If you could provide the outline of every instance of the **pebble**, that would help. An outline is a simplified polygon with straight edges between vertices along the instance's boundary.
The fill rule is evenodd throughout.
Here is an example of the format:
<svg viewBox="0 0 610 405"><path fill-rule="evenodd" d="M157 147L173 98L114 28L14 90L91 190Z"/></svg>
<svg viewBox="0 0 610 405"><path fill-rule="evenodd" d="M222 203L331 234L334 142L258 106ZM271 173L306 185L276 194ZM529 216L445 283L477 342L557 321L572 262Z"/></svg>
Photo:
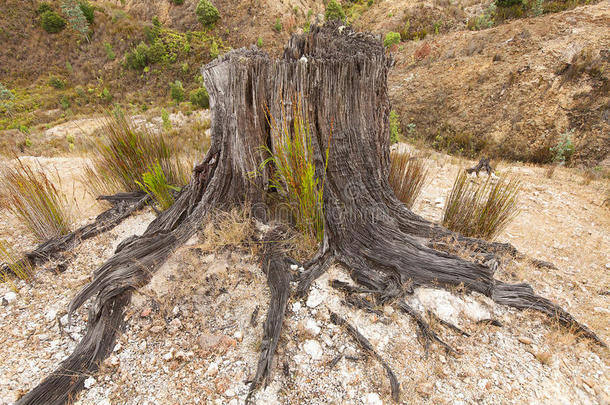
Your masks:
<svg viewBox="0 0 610 405"><path fill-rule="evenodd" d="M88 377L84 382L84 388L87 389L91 388L95 383L96 382L95 378L91 377Z"/></svg>
<svg viewBox="0 0 610 405"><path fill-rule="evenodd" d="M312 289L308 297L306 304L309 308L314 308L318 306L319 304L323 302L324 298L322 294L318 289L314 288L315 289Z"/></svg>
<svg viewBox="0 0 610 405"><path fill-rule="evenodd" d="M239 330L235 332L233 336L236 340L241 342L243 339L243 332L240 330Z"/></svg>
<svg viewBox="0 0 610 405"><path fill-rule="evenodd" d="M362 402L366 405L383 405L383 403L381 399L377 393L370 393L362 397Z"/></svg>
<svg viewBox="0 0 610 405"><path fill-rule="evenodd" d="M55 319L57 315L57 310L53 309L52 309L48 311L47 311L45 315L46 320L50 322L54 320L56 320Z"/></svg>
<svg viewBox="0 0 610 405"><path fill-rule="evenodd" d="M302 306L300 302L296 301L298 302L293 303L292 308L295 313L298 313L300 310Z"/></svg>
<svg viewBox="0 0 610 405"><path fill-rule="evenodd" d="M15 302L17 298L17 294L11 290L4 295L4 300L6 300L7 304L11 304Z"/></svg>
<svg viewBox="0 0 610 405"><path fill-rule="evenodd" d="M214 362L209 365L207 370L206 371L206 376L214 377L218 374L219 370L218 364Z"/></svg>
<svg viewBox="0 0 610 405"><path fill-rule="evenodd" d="M303 346L304 351L309 355L310 355L313 360L320 360L322 357L322 348L319 342L315 340L306 340Z"/></svg>
<svg viewBox="0 0 610 405"><path fill-rule="evenodd" d="M310 318L308 318L305 322L305 323L304 327L306 332L311 336L317 336L320 332L321 330L317 323L314 319Z"/></svg>
<svg viewBox="0 0 610 405"><path fill-rule="evenodd" d="M518 336L518 341L522 343L527 345L531 345L533 343L532 339L528 338L529 337L520 336L519 338Z"/></svg>

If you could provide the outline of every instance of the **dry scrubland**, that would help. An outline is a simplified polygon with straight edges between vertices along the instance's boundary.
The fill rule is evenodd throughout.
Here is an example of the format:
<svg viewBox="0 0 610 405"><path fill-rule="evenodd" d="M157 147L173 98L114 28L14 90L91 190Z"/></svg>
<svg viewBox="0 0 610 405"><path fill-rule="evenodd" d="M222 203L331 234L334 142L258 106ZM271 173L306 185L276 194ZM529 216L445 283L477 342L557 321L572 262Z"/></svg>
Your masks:
<svg viewBox="0 0 610 405"><path fill-rule="evenodd" d="M396 61L387 83L394 111L392 131L402 142L392 147L417 155L427 175L412 211L439 223L453 182L460 169L474 165L479 156L493 156L497 175L521 180L518 216L495 239L511 243L528 256L556 263L557 270L539 269L523 261L511 261L496 274L504 281L531 283L536 292L556 302L597 333L603 341L610 342L608 293L610 289L610 150L610 3L605 1L569 10L580 2L543 2L553 13L521 19L492 21L489 1L432 2L376 1L343 2L348 21L360 29L400 33L401 41L388 47ZM93 2L95 18L88 42L69 29L50 36L39 27L35 1L7 0L0 26L0 82L13 92L14 105L0 117L0 164L5 165L17 157L45 171L69 203L74 227L88 222L108 206L95 200L85 170L95 156L93 145L102 139L102 109L130 115L137 126L163 131L169 143L188 166L199 160L209 145L210 114L203 106L190 102L189 94L202 88L198 67L230 48L255 44L276 55L292 32L300 32L326 9L321 1L301 0L215 1L222 17L214 27L203 30L195 15L196 1L186 0L180 7L166 0ZM255 394L257 403L392 403L384 370L328 319L331 310L352 321L390 364L402 386L402 403L557 403L610 404L610 354L537 313L499 306L480 295L419 288L410 302L419 310L432 312L431 324L460 354L454 357L435 344L426 357L413 322L386 306L373 314L345 305L343 295L328 286L329 279L349 280L346 270L335 267L316 282L308 300L291 298L270 387ZM136 296L126 316L128 327L99 373L90 377L76 404L242 403L255 370L270 293L253 245L244 243L257 229L242 212L221 214L175 254ZM68 326L65 311L70 300L125 237L142 233L156 213L147 207L111 231L88 240L61 259L37 269L32 280L0 284L0 404L10 404L43 378L72 350L85 331L87 311L81 308ZM37 242L22 223L0 203L0 239L18 253L33 248ZM164 44L165 58L134 68L125 65L125 58L142 41L151 46L158 40ZM441 326L439 318L455 323L472 335L467 338ZM296 256L311 254L311 244L295 241ZM182 82L183 97L172 96L170 83ZM502 327L477 323L490 317L501 321ZM570 142L556 147L568 133Z"/></svg>

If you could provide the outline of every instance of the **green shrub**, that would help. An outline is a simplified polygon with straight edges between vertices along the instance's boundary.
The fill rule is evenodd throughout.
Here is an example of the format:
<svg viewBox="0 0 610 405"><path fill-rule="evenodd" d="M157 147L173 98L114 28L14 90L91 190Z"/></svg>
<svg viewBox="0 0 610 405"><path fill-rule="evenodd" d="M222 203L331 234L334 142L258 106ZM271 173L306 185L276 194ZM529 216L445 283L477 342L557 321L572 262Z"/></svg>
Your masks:
<svg viewBox="0 0 610 405"><path fill-rule="evenodd" d="M149 47L144 42L140 42L137 46L133 51L127 53L125 57L125 62L128 67L132 69L141 69L149 64L148 56L149 52Z"/></svg>
<svg viewBox="0 0 610 405"><path fill-rule="evenodd" d="M42 27L46 32L51 33L57 33L61 31L65 28L66 22L60 15L53 11L47 11L42 14L41 19L41 23Z"/></svg>
<svg viewBox="0 0 610 405"><path fill-rule="evenodd" d="M0 271L0 282L8 282L13 290L17 292L17 289L11 281L11 275L17 276L19 279L26 280L31 278L34 270L31 263L28 259L20 257L11 250L5 241L0 240L0 262L5 263L10 271L8 275L5 271Z"/></svg>
<svg viewBox="0 0 610 405"><path fill-rule="evenodd" d="M1 171L0 184L3 194L3 206L16 216L36 237L40 241L44 241L56 236L64 235L70 231L71 218L69 212L69 206L66 198L56 187L51 180L41 169L35 170L18 159L14 166L5 166Z"/></svg>
<svg viewBox="0 0 610 405"><path fill-rule="evenodd" d="M175 186L181 186L187 183L189 171L188 164L179 160L177 147L168 143L163 135L152 131L146 125L139 130L126 116L107 114L102 130L102 140L93 145L92 165L86 166L85 183L93 195L110 194L141 190L138 184L142 179L144 174L158 163L161 167L168 183Z"/></svg>
<svg viewBox="0 0 610 405"><path fill-rule="evenodd" d="M213 59L217 58L219 55L219 50L217 42L215 40L211 42L210 49L210 57Z"/></svg>
<svg viewBox="0 0 610 405"><path fill-rule="evenodd" d="M104 47L108 60L114 60L116 56L113 50L112 46L109 42L105 42L104 45Z"/></svg>
<svg viewBox="0 0 610 405"><path fill-rule="evenodd" d="M341 5L335 0L330 0L326 7L325 14L325 19L328 20L344 20L345 18L345 14L343 9Z"/></svg>
<svg viewBox="0 0 610 405"><path fill-rule="evenodd" d="M279 33L280 32L281 32L283 28L282 24L280 20L280 18L276 18L276 20L273 26L273 30Z"/></svg>
<svg viewBox="0 0 610 405"><path fill-rule="evenodd" d="M574 146L572 140L574 129L572 129L567 131L560 135L560 138L555 146L550 148L550 152L552 153L554 162L564 164L569 161L574 151Z"/></svg>
<svg viewBox="0 0 610 405"><path fill-rule="evenodd" d="M508 225L518 212L518 205L520 186L520 182L514 178L510 179L501 178L494 183L491 175L481 183L471 182L465 171L461 171L457 176L444 209L443 225L453 231L458 232L465 236L488 239L492 239Z"/></svg>
<svg viewBox="0 0 610 405"><path fill-rule="evenodd" d="M209 95L205 87L201 87L201 88L194 90L190 94L190 100L193 105L200 108L205 109L209 108Z"/></svg>
<svg viewBox="0 0 610 405"><path fill-rule="evenodd" d="M388 179L391 186L397 198L405 204L410 210L420 193L428 173L427 169L423 160L418 158L411 157L408 153L397 151L392 151L390 155L391 164Z"/></svg>
<svg viewBox="0 0 610 405"><path fill-rule="evenodd" d="M171 0L172 3L176 5L182 5L184 2L184 0Z"/></svg>
<svg viewBox="0 0 610 405"><path fill-rule="evenodd" d="M90 25L94 23L94 9L88 1L81 0L78 4L83 14L87 21Z"/></svg>
<svg viewBox="0 0 610 405"><path fill-rule="evenodd" d="M182 82L178 80L174 81L176 82L170 83L170 95L172 99L178 103L184 101L185 97L185 91Z"/></svg>
<svg viewBox="0 0 610 405"><path fill-rule="evenodd" d="M258 37L257 41L257 45L260 49L261 48L263 47L263 41L262 37Z"/></svg>
<svg viewBox="0 0 610 405"><path fill-rule="evenodd" d="M37 9L36 13L37 15L41 15L48 11L53 11L53 9L49 2L42 2Z"/></svg>
<svg viewBox="0 0 610 405"><path fill-rule="evenodd" d="M0 84L0 111L4 110L8 115L12 115L12 110L14 106L14 101L15 97L12 91L4 86L1 82Z"/></svg>
<svg viewBox="0 0 610 405"><path fill-rule="evenodd" d="M391 110L389 117L390 129L390 143L393 144L399 142L401 133L400 126L399 116L395 110Z"/></svg>
<svg viewBox="0 0 610 405"><path fill-rule="evenodd" d="M495 5L498 7L506 8L514 6L523 4L523 1L521 0L495 0Z"/></svg>
<svg viewBox="0 0 610 405"><path fill-rule="evenodd" d="M400 33L391 31L386 34L386 35L384 39L384 46L387 47L399 43L401 39L401 37Z"/></svg>
<svg viewBox="0 0 610 405"><path fill-rule="evenodd" d="M219 20L220 16L218 9L208 0L200 0L196 8L196 14L198 19L203 26L207 28L211 27Z"/></svg>
<svg viewBox="0 0 610 405"><path fill-rule="evenodd" d="M87 36L89 31L89 25L88 21L83 12L79 4L74 0L63 0L61 6L63 13L67 16L70 26L76 31L80 33L83 37L88 38Z"/></svg>
<svg viewBox="0 0 610 405"><path fill-rule="evenodd" d="M48 84L54 88L59 90L60 89L64 89L66 86L66 82L63 80L55 76L51 76L48 81Z"/></svg>
<svg viewBox="0 0 610 405"><path fill-rule="evenodd" d="M169 131L172 127L172 125L171 121L169 117L169 113L164 107L161 111L161 116L163 127L163 128L165 131Z"/></svg>
<svg viewBox="0 0 610 405"><path fill-rule="evenodd" d="M147 50L147 60L148 64L151 64L164 62L168 60L167 50L164 43L158 38Z"/></svg>
<svg viewBox="0 0 610 405"><path fill-rule="evenodd" d="M155 162L149 170L142 175L142 182L136 182L140 188L154 199L159 206L161 210L165 210L172 206L174 202L173 192L179 190L179 188L171 185L167 182L165 174L159 163Z"/></svg>

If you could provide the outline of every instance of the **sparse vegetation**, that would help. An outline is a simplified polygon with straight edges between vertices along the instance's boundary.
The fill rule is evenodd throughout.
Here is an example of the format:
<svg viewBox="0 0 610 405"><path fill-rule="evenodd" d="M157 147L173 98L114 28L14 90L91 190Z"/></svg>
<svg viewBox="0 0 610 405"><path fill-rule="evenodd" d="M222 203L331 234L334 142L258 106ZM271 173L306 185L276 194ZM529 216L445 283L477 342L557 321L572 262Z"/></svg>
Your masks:
<svg viewBox="0 0 610 405"><path fill-rule="evenodd" d="M124 116L116 116L108 114L105 119L103 130L104 139L94 144L93 164L86 169L87 183L93 195L111 194L121 191L137 191L141 189L138 183L154 164L159 164L169 185L176 186L182 186L187 182L189 170L188 164L180 160L178 148L168 143L163 135L152 131L148 127L136 128L132 122Z"/></svg>
<svg viewBox="0 0 610 405"><path fill-rule="evenodd" d="M32 233L40 241L44 241L56 236L62 235L69 232L71 223L71 217L67 200L63 194L57 189L53 182L42 169L33 169L18 158L14 165L4 167L0 173L0 184L3 196L2 205L16 216Z"/></svg>
<svg viewBox="0 0 610 405"><path fill-rule="evenodd" d="M196 8L196 14L198 19L203 26L207 28L211 27L219 20L220 16L218 9L208 0L200 0Z"/></svg>
<svg viewBox="0 0 610 405"><path fill-rule="evenodd" d="M484 181L478 183L469 179L465 171L460 171L455 181L445 206L442 223L447 228L466 236L482 238L491 240L505 228L518 213L518 202L520 187L520 182L515 178L507 179L502 177L496 181L490 176Z"/></svg>
<svg viewBox="0 0 610 405"><path fill-rule="evenodd" d="M0 283L9 283L12 289L16 291L17 289L11 281L13 275L23 280L29 279L33 273L33 268L28 260L23 260L19 255L15 254L6 242L0 240L0 264L3 263L7 265L10 271L9 275L3 271L0 271Z"/></svg>
<svg viewBox="0 0 610 405"><path fill-rule="evenodd" d="M341 5L335 0L330 0L327 5L325 11L325 20L345 20L345 13Z"/></svg>
<svg viewBox="0 0 610 405"><path fill-rule="evenodd" d="M405 204L410 210L414 203L421 191L427 177L428 171L423 159L410 156L407 152L392 151L390 157L391 162L390 171L388 179L391 186L397 198Z"/></svg>
<svg viewBox="0 0 610 405"><path fill-rule="evenodd" d="M92 25L94 22L94 9L89 2L85 0L81 0L78 4L89 25Z"/></svg>
<svg viewBox="0 0 610 405"><path fill-rule="evenodd" d="M205 252L217 252L227 248L237 248L243 245L249 241L254 233L254 229L250 213L249 207L232 208L230 211L216 211L213 216L212 220L207 222L200 237L201 243L193 247L200 249Z"/></svg>
<svg viewBox="0 0 610 405"><path fill-rule="evenodd" d="M41 16L41 24L43 29L48 33L57 33L63 30L66 25L66 21L57 13L53 11L45 11Z"/></svg>
<svg viewBox="0 0 610 405"><path fill-rule="evenodd" d="M400 43L401 37L400 33L391 31L387 33L386 34L384 40L384 46L389 47L396 44Z"/></svg>
<svg viewBox="0 0 610 405"><path fill-rule="evenodd" d="M113 60L117 57L116 56L113 50L112 46L109 42L105 42L104 45L104 47L106 54L108 60Z"/></svg>
<svg viewBox="0 0 610 405"><path fill-rule="evenodd" d="M63 89L66 87L66 82L63 80L55 76L51 76L48 82L50 86L58 90Z"/></svg>
<svg viewBox="0 0 610 405"><path fill-rule="evenodd" d="M279 18L276 18L276 20L273 26L274 31L278 32L278 33L282 31L283 27L281 22Z"/></svg>
<svg viewBox="0 0 610 405"><path fill-rule="evenodd" d="M83 11L84 7L86 10L86 5L83 7L83 2L79 3L75 0L62 0L61 8L64 14L67 18L71 28L78 32L85 38L88 40L89 24L88 20ZM92 9L91 12L92 15Z"/></svg>
<svg viewBox="0 0 610 405"><path fill-rule="evenodd" d="M572 137L574 132L573 128L561 134L559 140L555 146L550 148L550 152L551 152L553 156L553 160L555 163L564 164L570 160L572 155L574 151L574 146L572 141Z"/></svg>

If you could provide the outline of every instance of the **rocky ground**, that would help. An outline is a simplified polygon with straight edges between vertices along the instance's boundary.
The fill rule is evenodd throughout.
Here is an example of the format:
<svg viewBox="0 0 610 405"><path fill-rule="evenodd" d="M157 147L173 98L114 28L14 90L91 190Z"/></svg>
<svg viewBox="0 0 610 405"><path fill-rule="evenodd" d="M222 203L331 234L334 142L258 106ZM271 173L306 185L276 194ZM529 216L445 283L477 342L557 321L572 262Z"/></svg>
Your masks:
<svg viewBox="0 0 610 405"><path fill-rule="evenodd" d="M389 306L376 315L345 306L342 295L328 286L329 279L350 280L346 270L334 267L316 282L307 300L291 300L270 385L255 395L256 404L344 403L367 404L391 403L390 388L383 367L364 353L343 329L330 323L329 311L337 312L360 329L394 371L402 388L401 403L566 404L607 404L610 400L610 365L608 351L581 340L537 313L522 312L496 305L480 295L432 289L418 289L410 302L420 311L429 310L469 332L471 337L459 336L436 322L432 325L448 343L460 351L455 357L434 344L426 357L413 322ZM99 373L89 377L76 404L177 404L181 403L242 404L249 390L246 381L254 375L269 296L265 278L256 259L248 249L211 249L201 234L177 251L147 286L136 294L126 316L128 327ZM558 271L538 270L525 263L510 263L497 274L504 280L531 282L537 291L559 303L598 333L604 341L610 342L608 291L610 287L610 213L602 204L609 183L596 180L587 185L577 170L558 168L551 180L545 176L545 168L499 163L498 172L519 174L523 182L521 213L497 240L513 242L523 253L558 264ZM65 311L70 298L88 281L92 271L107 259L119 242L130 235L142 233L155 214L147 209L105 234L85 242L69 255L69 265L63 273L54 274L55 263L39 270L31 283L17 282L19 291L14 295L7 285L0 285L0 394L0 404L10 404L47 374L73 349L85 330L86 309L79 310L69 325ZM433 220L439 220L447 193L459 168L473 163L426 151L431 175L414 210ZM1 236L22 249L33 244L5 211L0 213L6 225ZM477 320L497 318L503 327L477 324ZM53 161L59 169L76 164L70 158ZM98 207L79 218L84 222L102 207Z"/></svg>

